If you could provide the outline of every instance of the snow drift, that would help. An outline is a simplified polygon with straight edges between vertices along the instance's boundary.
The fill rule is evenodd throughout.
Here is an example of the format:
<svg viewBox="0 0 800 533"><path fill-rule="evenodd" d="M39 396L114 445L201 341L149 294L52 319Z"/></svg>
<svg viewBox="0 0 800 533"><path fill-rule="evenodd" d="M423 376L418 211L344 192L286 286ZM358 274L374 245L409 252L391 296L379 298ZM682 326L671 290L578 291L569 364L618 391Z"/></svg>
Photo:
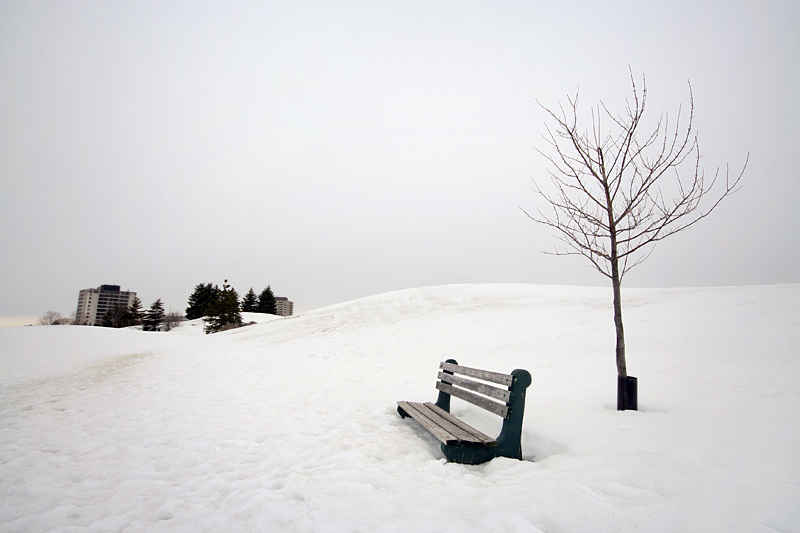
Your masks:
<svg viewBox="0 0 800 533"><path fill-rule="evenodd" d="M209 336L194 322L165 334L65 326L0 329L0 495L0 531L544 531L551 532L800 531L800 285L701 289L625 290L623 297L630 374L639 377L639 412L615 411L616 378L610 289L516 285L461 285L398 291ZM524 461L499 458L478 467L444 462L435 439L410 420L401 420L395 410L396 400L433 401L437 363L449 357L469 366L505 372L524 367L534 376L527 398L523 443ZM500 429L499 418L453 398L453 413L494 437Z"/></svg>

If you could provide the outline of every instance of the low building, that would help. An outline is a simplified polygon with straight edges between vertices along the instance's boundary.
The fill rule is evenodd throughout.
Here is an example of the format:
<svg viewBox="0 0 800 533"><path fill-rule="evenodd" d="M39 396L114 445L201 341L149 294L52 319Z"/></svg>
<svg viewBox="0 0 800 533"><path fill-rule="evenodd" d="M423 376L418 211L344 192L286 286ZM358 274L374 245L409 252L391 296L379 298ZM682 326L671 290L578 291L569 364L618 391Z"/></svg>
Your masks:
<svg viewBox="0 0 800 533"><path fill-rule="evenodd" d="M291 316L293 313L293 302L288 300L288 298L284 297L275 297L276 309L276 314L280 316Z"/></svg>
<svg viewBox="0 0 800 533"><path fill-rule="evenodd" d="M116 306L130 307L133 301L136 296L136 292L128 291L121 291L119 285L102 285L95 289L84 289L79 292L79 298L76 313L76 324L87 325L94 325L98 324L109 310L113 310Z"/></svg>

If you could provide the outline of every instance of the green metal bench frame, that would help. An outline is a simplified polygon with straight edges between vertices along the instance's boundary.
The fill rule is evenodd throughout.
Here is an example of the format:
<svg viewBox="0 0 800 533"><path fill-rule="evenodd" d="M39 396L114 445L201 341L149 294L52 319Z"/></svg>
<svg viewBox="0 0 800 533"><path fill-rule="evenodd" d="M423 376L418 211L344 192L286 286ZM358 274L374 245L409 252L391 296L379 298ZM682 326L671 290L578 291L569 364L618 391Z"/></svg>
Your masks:
<svg viewBox="0 0 800 533"><path fill-rule="evenodd" d="M510 375L459 366L453 358L441 363L436 386L439 394L436 404L398 401L398 412L402 418L412 417L441 442L441 449L448 461L466 464L480 464L501 456L522 460L521 438L526 390L533 380L526 370L516 369ZM450 414L450 396L456 396L503 418L503 425L498 439L493 439ZM503 386L499 388L486 382ZM462 376L480 380L467 379Z"/></svg>

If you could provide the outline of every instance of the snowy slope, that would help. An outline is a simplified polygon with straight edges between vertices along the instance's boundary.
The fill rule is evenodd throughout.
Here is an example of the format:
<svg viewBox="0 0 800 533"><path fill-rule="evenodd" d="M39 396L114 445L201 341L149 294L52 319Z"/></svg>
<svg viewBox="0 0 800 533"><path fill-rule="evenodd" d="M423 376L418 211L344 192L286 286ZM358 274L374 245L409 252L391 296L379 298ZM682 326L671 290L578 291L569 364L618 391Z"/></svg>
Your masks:
<svg viewBox="0 0 800 533"><path fill-rule="evenodd" d="M0 329L0 499L0 531L545 531L550 532L799 531L800 523L800 285L699 289L624 291L629 372L639 378L639 412L616 412L610 289L513 285L461 285L399 291L209 336L198 334L202 326L189 324L165 334L73 327ZM524 461L497 459L479 467L444 463L437 442L412 421L398 418L396 400L433 400L437 362L456 358L461 364L503 372L523 367L531 372L523 439ZM499 432L499 419L454 398L453 412L491 435ZM38 361L38 369L19 361Z"/></svg>

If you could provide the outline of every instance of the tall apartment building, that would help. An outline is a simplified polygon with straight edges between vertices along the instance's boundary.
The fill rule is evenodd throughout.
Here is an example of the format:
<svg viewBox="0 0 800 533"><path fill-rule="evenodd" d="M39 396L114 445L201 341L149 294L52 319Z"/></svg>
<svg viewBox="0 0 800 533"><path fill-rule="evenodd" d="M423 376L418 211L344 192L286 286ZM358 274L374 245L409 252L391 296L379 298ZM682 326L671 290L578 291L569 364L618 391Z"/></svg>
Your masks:
<svg viewBox="0 0 800 533"><path fill-rule="evenodd" d="M129 307L136 296L136 292L126 291L121 291L119 285L102 285L95 289L84 289L79 292L79 297L76 315L76 323L84 325L94 325L101 321L107 311L114 309L117 306Z"/></svg>
<svg viewBox="0 0 800 533"><path fill-rule="evenodd" d="M288 300L288 298L284 297L275 297L276 309L276 314L280 316L291 316L293 313L293 302Z"/></svg>

